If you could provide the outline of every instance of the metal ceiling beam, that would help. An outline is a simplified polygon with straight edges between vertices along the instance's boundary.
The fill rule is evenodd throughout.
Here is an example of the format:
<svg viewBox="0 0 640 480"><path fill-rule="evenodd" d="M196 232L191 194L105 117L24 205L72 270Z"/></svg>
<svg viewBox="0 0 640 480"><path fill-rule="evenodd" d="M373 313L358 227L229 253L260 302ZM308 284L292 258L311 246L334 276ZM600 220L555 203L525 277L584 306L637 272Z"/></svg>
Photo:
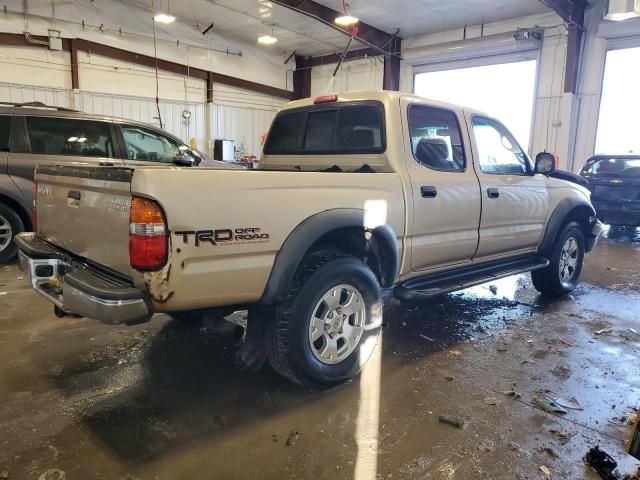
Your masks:
<svg viewBox="0 0 640 480"><path fill-rule="evenodd" d="M351 37L352 33L349 29L343 28L335 24L335 18L344 14L311 0L272 0L272 3L292 10L315 19L324 24L342 33L346 36ZM370 47L381 51L379 53L387 53L388 49L386 48L395 36L363 22L359 22L357 26L358 30L355 40L356 39Z"/></svg>
<svg viewBox="0 0 640 480"><path fill-rule="evenodd" d="M575 25L582 29L584 21L584 12L587 4L587 0L538 0L543 4L557 13L566 23Z"/></svg>
<svg viewBox="0 0 640 480"><path fill-rule="evenodd" d="M245 79L208 71L165 60L158 59L158 69L179 75L188 76L206 81L209 86L213 82L248 90L271 96L290 99L292 95L290 91L250 81ZM75 54L75 61L72 60L72 66L77 64L77 51L83 51L113 59L151 68L155 68L156 62L154 57L82 39L70 39L64 38L62 42L62 49L71 53L73 59ZM0 33L0 45L33 47L38 48L48 48L47 45L30 43L23 34L5 33ZM34 35L29 38L38 41L48 41L48 37ZM79 78L75 78L72 67L72 85L79 85ZM212 95L208 95L209 100Z"/></svg>

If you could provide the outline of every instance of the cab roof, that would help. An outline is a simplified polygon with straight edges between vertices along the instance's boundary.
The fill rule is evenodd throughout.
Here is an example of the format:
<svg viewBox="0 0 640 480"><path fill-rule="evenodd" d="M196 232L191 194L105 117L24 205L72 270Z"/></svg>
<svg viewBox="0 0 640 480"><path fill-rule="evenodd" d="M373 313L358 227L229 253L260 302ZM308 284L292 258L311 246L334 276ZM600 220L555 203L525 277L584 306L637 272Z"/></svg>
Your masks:
<svg viewBox="0 0 640 480"><path fill-rule="evenodd" d="M314 105L317 98L328 97L335 95L337 96L337 102L357 101L365 101L370 100L379 101L385 104L398 103L402 98L412 103L420 103L431 106L450 110L458 112L467 112L492 118L492 116L484 112L459 105L435 100L420 96L395 91L381 90L367 90L362 91L335 93L293 101L284 106L282 110L285 110Z"/></svg>

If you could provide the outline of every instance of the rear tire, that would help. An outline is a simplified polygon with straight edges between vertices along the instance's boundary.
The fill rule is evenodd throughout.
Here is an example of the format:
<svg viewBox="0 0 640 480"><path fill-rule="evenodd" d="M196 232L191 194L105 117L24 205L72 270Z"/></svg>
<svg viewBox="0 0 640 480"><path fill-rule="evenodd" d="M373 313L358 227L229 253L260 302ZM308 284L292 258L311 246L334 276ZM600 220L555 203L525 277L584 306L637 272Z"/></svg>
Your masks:
<svg viewBox="0 0 640 480"><path fill-rule="evenodd" d="M310 386L325 386L338 384L357 375L374 350L382 323L382 299L380 285L373 272L362 262L356 258L336 253L322 252L307 256L294 277L288 296L275 310L275 322L271 345L268 351L269 361L276 372L293 382Z"/></svg>
<svg viewBox="0 0 640 480"><path fill-rule="evenodd" d="M582 271L585 253L585 242L584 235L578 223L570 222L559 234L549 256L550 265L544 269L532 271L531 276L535 289L544 295L552 297L561 297L573 291L577 286Z"/></svg>
<svg viewBox="0 0 640 480"><path fill-rule="evenodd" d="M17 234L22 232L26 229L20 216L12 209L4 204L0 204L0 264L7 263L15 257L18 251L18 248L14 241L13 237Z"/></svg>

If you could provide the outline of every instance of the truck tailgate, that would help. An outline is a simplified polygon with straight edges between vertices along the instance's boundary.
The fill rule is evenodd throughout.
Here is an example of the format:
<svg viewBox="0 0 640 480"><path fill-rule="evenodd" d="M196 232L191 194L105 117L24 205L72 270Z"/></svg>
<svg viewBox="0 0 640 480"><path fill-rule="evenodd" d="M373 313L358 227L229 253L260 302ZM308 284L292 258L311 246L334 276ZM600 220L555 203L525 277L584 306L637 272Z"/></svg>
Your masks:
<svg viewBox="0 0 640 480"><path fill-rule="evenodd" d="M89 167L42 165L36 169L36 205L38 217L37 225L38 235L52 244L72 253L129 276L130 272L128 239L129 233L129 213L131 201L130 185L133 172L132 168L102 166L98 167Z"/></svg>

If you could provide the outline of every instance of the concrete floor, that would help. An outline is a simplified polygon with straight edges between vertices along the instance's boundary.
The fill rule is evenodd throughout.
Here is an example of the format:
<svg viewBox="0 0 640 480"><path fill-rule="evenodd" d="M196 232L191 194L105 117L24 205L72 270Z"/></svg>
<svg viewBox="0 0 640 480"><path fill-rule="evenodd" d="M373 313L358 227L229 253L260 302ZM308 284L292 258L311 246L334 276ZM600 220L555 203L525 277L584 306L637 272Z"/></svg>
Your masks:
<svg viewBox="0 0 640 480"><path fill-rule="evenodd" d="M628 329L640 330L640 233L626 231L604 239L588 258L582 285L570 298L551 302L538 296L525 275L496 282L497 295L486 285L410 307L388 300L382 343L359 380L327 392L312 392L289 384L267 369L258 373L242 370L238 362L239 341L218 337L200 325L181 323L160 315L144 326L110 327L82 319L56 319L49 304L27 287L15 265L0 268L0 315L0 478L37 479L49 469L61 469L68 479L199 479L228 478L486 479L545 478L539 467L548 467L552 479L598 478L580 460L590 446L599 445L615 457L627 473L640 462L624 453L633 427L619 420L640 405L640 336ZM558 416L543 412L532 400L548 390L565 398L576 397L585 409ZM467 420L463 430L438 422L443 413ZM500 392L515 390L522 396L515 400ZM593 333L611 327L612 333ZM562 439L552 429L567 434Z"/></svg>

